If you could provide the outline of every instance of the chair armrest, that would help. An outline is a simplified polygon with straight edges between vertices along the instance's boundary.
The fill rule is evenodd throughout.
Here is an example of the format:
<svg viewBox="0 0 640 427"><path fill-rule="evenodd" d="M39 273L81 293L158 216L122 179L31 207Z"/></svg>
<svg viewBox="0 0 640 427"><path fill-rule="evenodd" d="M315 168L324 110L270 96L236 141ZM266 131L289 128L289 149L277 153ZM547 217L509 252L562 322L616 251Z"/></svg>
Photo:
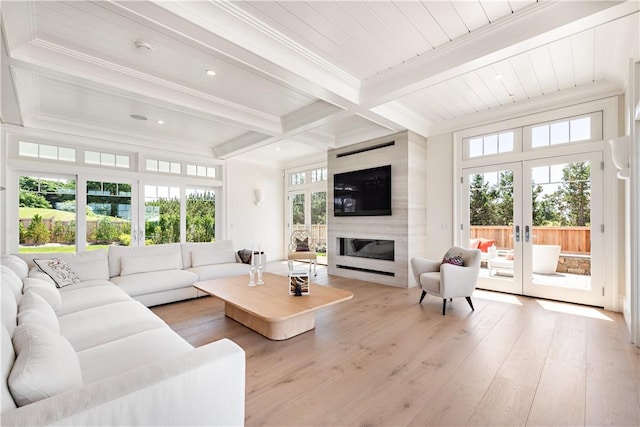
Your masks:
<svg viewBox="0 0 640 427"><path fill-rule="evenodd" d="M440 270L441 260L434 260L426 258L415 257L411 259L411 265L414 276L417 284L420 286L420 275L424 273L431 272L436 272Z"/></svg>
<svg viewBox="0 0 640 427"><path fill-rule="evenodd" d="M441 276L441 292L443 298L451 298L465 296L471 296L476 286L478 278L478 271L479 269L474 266L458 266L450 264L443 264L440 270Z"/></svg>
<svg viewBox="0 0 640 427"><path fill-rule="evenodd" d="M238 345L226 338L198 348L171 359L161 361L76 389L3 413L2 425L25 426L57 424L82 426L91 425L152 425L156 426L177 425L244 425L245 371L245 353Z"/></svg>

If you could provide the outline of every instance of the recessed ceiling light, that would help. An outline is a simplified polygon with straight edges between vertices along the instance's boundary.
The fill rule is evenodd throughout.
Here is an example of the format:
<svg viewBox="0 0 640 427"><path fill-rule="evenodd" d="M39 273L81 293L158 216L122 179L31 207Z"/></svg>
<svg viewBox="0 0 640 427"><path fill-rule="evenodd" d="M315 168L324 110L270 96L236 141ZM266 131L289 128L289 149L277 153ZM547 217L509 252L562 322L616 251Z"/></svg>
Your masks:
<svg viewBox="0 0 640 427"><path fill-rule="evenodd" d="M160 119L158 121L157 119L157 124L162 125L164 124L164 121Z"/></svg>
<svg viewBox="0 0 640 427"><path fill-rule="evenodd" d="M503 75L501 74L496 74L494 77L495 80L501 80L503 77Z"/></svg>
<svg viewBox="0 0 640 427"><path fill-rule="evenodd" d="M216 72L215 71L211 69L208 69L205 71L208 76L215 76L216 74Z"/></svg>
<svg viewBox="0 0 640 427"><path fill-rule="evenodd" d="M132 119L145 121L146 119L147 121L147 117L143 116L144 115L135 114L131 114L130 116Z"/></svg>
<svg viewBox="0 0 640 427"><path fill-rule="evenodd" d="M275 149L276 151L280 151L280 147L276 147Z"/></svg>

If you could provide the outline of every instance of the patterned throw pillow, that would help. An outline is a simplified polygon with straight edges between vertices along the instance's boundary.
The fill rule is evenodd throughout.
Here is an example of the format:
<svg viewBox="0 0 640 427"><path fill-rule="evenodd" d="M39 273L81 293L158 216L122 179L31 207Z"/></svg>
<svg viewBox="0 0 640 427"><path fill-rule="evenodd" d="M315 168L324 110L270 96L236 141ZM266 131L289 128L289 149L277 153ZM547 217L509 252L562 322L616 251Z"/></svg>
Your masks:
<svg viewBox="0 0 640 427"><path fill-rule="evenodd" d="M54 258L50 259L33 259L34 263L44 272L51 277L59 288L79 282L80 280L77 276L71 269L67 263L58 258Z"/></svg>
<svg viewBox="0 0 640 427"><path fill-rule="evenodd" d="M449 250L445 255L443 258L442 263L445 264L450 264L458 266L463 266L464 264L463 259L461 254L453 254L451 250Z"/></svg>
<svg viewBox="0 0 640 427"><path fill-rule="evenodd" d="M308 252L310 251L308 237L303 240L301 240L296 238L295 240L296 248L296 252Z"/></svg>

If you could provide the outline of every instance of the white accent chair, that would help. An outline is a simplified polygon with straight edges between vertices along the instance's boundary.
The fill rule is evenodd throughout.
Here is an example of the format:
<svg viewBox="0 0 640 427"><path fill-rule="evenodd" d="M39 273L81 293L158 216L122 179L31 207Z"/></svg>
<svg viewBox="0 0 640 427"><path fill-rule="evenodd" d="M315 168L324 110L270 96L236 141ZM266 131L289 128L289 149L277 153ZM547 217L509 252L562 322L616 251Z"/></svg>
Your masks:
<svg viewBox="0 0 640 427"><path fill-rule="evenodd" d="M309 269L310 274L312 265L313 267L313 272L314 276L317 275L316 269L317 265L317 259L316 246L311 234L308 230L297 230L292 232L289 248L288 259L288 267L291 272L293 269L293 261L306 261L310 262Z"/></svg>
<svg viewBox="0 0 640 427"><path fill-rule="evenodd" d="M418 286L423 290L419 301L420 304L428 293L443 299L443 307L442 314L445 315L447 299L451 300L456 297L465 297L472 310L474 310L471 297L477 283L480 269L481 251L477 249L469 249L454 247L449 250L455 254L461 254L463 261L463 266L444 263L440 260L415 257L411 259L412 270Z"/></svg>

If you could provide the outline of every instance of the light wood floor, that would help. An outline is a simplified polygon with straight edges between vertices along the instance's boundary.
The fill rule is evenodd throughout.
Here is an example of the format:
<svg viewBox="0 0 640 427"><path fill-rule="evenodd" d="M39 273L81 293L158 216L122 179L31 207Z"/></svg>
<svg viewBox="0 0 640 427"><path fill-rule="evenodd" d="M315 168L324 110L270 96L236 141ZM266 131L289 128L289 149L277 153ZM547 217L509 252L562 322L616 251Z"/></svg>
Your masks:
<svg viewBox="0 0 640 427"><path fill-rule="evenodd" d="M209 297L157 307L152 309L195 347L226 337L231 338L246 351L246 424L277 426L356 425L436 425L517 426L524 425L603 426L640 426L640 349L630 344L622 316L608 311L477 290L473 298L476 311L472 313L464 299L454 300L444 318L441 314L441 299L429 297L419 306L419 289L399 289L320 273L316 282L349 290L355 294L353 300L319 311L315 330L285 341L271 341L224 316L222 301Z"/></svg>

